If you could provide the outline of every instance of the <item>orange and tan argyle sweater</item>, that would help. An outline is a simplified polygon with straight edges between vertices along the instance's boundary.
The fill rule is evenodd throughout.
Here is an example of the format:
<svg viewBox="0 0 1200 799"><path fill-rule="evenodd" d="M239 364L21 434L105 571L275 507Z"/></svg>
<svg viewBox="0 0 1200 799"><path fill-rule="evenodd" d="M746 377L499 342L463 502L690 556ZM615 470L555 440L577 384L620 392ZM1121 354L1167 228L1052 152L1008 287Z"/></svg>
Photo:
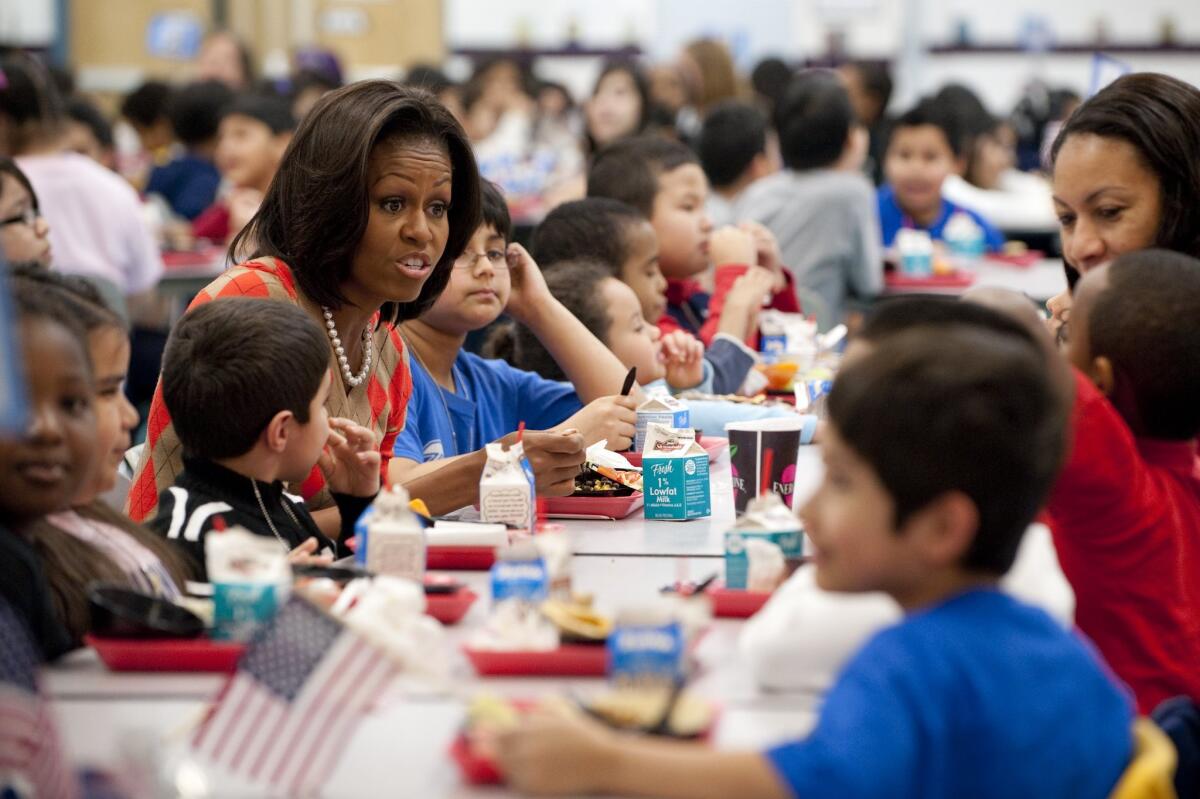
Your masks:
<svg viewBox="0 0 1200 799"><path fill-rule="evenodd" d="M332 389L326 406L331 416L345 417L374 430L381 440L382 472L386 475L397 435L403 428L406 410L412 387L407 355L398 331L386 323L376 328L374 348L376 353L368 381L348 390L341 379L340 368L330 347L330 369L333 375ZM174 431L168 411L162 399L162 386L160 378L148 416L146 445L142 451L127 502L126 511L132 519L141 522L153 516L161 492L172 485L182 468L182 447ZM217 298L243 296L268 298L297 304L320 319L321 308L299 294L290 267L277 259L264 259L232 267L202 290L192 302L189 309ZM334 506L320 470L316 466L299 489L311 510ZM286 369L288 364L279 364L277 368Z"/></svg>

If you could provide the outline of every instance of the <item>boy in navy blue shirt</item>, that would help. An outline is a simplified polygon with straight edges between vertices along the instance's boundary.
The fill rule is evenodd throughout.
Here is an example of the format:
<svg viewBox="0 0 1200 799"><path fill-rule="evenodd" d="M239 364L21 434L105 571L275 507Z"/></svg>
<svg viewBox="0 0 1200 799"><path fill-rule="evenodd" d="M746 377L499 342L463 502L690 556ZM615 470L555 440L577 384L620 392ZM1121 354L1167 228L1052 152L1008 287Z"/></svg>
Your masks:
<svg viewBox="0 0 1200 799"><path fill-rule="evenodd" d="M1046 355L1030 336L959 326L901 332L842 370L828 399L829 424L822 443L825 465L822 483L800 512L815 553L818 585L829 591L887 591L907 612L904 621L875 635L846 666L824 701L816 726L807 738L757 753L720 752L692 744L632 738L569 711L535 713L497 741L500 765L511 785L522 791L692 797L925 797L933 799L1044 796L1107 798L1132 756L1132 705L1089 646L1043 613L997 591L997 579L1011 567L1022 534L1045 498L1062 458L1066 405L1048 374Z"/></svg>
<svg viewBox="0 0 1200 799"><path fill-rule="evenodd" d="M478 501L478 482L486 459L484 445L497 440L513 441L519 424L524 421L523 445L533 467L540 496L570 494L586 447L604 438L612 450L628 449L634 436L639 389L627 397L618 396L627 370L615 356L549 292L536 263L520 245L508 243L512 225L504 198L494 185L484 180L482 196L483 221L453 269L449 283L434 305L420 318L403 323L400 328L409 354L413 386L403 431L398 436L389 472L391 479L406 485L414 495L423 496L434 514L452 511ZM551 351L571 382L550 381L500 360L483 358L462 349L467 335L494 322L504 311L531 330Z"/></svg>
<svg viewBox="0 0 1200 799"><path fill-rule="evenodd" d="M173 213L189 221L193 220L213 203L221 178L214 161L218 128L223 110L233 99L232 91L217 81L203 81L184 86L173 94L168 103L167 112L176 137L185 151L167 163L152 169L145 190L145 194L157 194L167 202Z"/></svg>
<svg viewBox="0 0 1200 799"><path fill-rule="evenodd" d="M1003 234L977 212L951 202L942 196L942 183L952 172L962 172L962 136L956 124L931 98L926 98L894 122L889 140L884 163L886 182L877 192L883 247L891 247L900 228L914 228L928 231L933 240L942 240L948 223L956 213L966 214L982 231L986 249L995 252L1002 250L1005 242Z"/></svg>

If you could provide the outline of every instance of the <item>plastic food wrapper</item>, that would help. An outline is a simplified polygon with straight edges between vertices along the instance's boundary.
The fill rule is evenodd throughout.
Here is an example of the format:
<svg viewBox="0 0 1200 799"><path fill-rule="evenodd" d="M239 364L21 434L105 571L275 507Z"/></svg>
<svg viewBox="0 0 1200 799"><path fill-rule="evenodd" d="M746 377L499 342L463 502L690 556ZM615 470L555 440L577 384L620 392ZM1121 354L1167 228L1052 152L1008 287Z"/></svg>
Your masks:
<svg viewBox="0 0 1200 799"><path fill-rule="evenodd" d="M623 454L605 449L608 441L602 440L588 448L585 454L586 461L581 467L581 475L576 480L575 494L580 495L592 495L614 491L624 488L639 492L643 491L643 477L641 468L632 465ZM602 484L600 492L592 489L590 484L594 482ZM630 491L623 491L621 495L628 495Z"/></svg>
<svg viewBox="0 0 1200 799"><path fill-rule="evenodd" d="M508 600L496 604L486 623L469 638L469 645L474 649L500 651L549 651L559 647L559 634L556 626L543 615L537 606L524 602Z"/></svg>
<svg viewBox="0 0 1200 799"><path fill-rule="evenodd" d="M450 663L443 628L436 620L424 614L425 595L423 586L411 580L387 576L360 578L349 582L332 609L333 614L341 617L346 625L383 650L405 673L435 681L444 679L449 675Z"/></svg>
<svg viewBox="0 0 1200 799"><path fill-rule="evenodd" d="M255 535L241 527L234 527L222 532L215 532L205 537L205 550L207 573L213 588L213 639L248 641L262 625L271 619L290 594L292 575L287 551L276 539Z"/></svg>
<svg viewBox="0 0 1200 799"><path fill-rule="evenodd" d="M535 510L535 478L531 467L523 452L523 445L519 442L506 449L498 441L486 445L487 460L480 479L480 509L482 520L489 523L501 523L529 530L534 530Z"/></svg>
<svg viewBox="0 0 1200 799"><path fill-rule="evenodd" d="M769 593L774 591L784 579L786 568L786 562L781 548L774 542L758 538L745 538L743 542L748 563L746 587L749 591Z"/></svg>

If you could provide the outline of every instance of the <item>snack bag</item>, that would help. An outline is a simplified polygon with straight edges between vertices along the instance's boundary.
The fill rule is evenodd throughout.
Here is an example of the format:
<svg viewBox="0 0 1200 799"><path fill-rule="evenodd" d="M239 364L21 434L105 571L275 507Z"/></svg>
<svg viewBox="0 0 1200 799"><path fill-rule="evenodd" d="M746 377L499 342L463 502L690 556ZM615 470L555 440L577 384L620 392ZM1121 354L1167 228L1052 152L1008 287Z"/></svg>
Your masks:
<svg viewBox="0 0 1200 799"><path fill-rule="evenodd" d="M535 527L535 478L531 467L523 452L523 445L519 442L506 450L501 442L493 442L486 445L487 461L480 479L480 508L482 520L489 523L501 523L533 531Z"/></svg>
<svg viewBox="0 0 1200 799"><path fill-rule="evenodd" d="M212 638L222 640L248 641L262 625L269 621L290 595L292 575L286 551L276 539L255 535L240 527L234 527L225 531L208 535L205 540L206 568L213 590L213 621Z"/></svg>
<svg viewBox="0 0 1200 799"><path fill-rule="evenodd" d="M651 423L643 452L643 476L645 496L644 510L646 519L684 520L711 515L711 496L708 455L696 441L692 429L678 429Z"/></svg>

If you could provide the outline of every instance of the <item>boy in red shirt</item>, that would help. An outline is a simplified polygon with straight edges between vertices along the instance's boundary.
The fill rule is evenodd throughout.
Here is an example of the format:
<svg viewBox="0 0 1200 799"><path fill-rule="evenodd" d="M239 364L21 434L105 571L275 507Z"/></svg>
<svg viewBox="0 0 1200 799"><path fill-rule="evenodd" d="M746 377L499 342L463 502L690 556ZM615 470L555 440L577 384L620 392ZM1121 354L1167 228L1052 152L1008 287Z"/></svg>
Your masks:
<svg viewBox="0 0 1200 799"><path fill-rule="evenodd" d="M1075 288L1068 354L1074 369L1076 395L1072 417L1074 443L1070 457L1050 496L1047 509L1063 571L1076 592L1078 626L1090 636L1114 670L1134 690L1140 711L1146 714L1164 699L1181 694L1200 701L1200 465L1196 445L1200 418L1200 261L1175 252L1145 249L1088 272Z"/></svg>

